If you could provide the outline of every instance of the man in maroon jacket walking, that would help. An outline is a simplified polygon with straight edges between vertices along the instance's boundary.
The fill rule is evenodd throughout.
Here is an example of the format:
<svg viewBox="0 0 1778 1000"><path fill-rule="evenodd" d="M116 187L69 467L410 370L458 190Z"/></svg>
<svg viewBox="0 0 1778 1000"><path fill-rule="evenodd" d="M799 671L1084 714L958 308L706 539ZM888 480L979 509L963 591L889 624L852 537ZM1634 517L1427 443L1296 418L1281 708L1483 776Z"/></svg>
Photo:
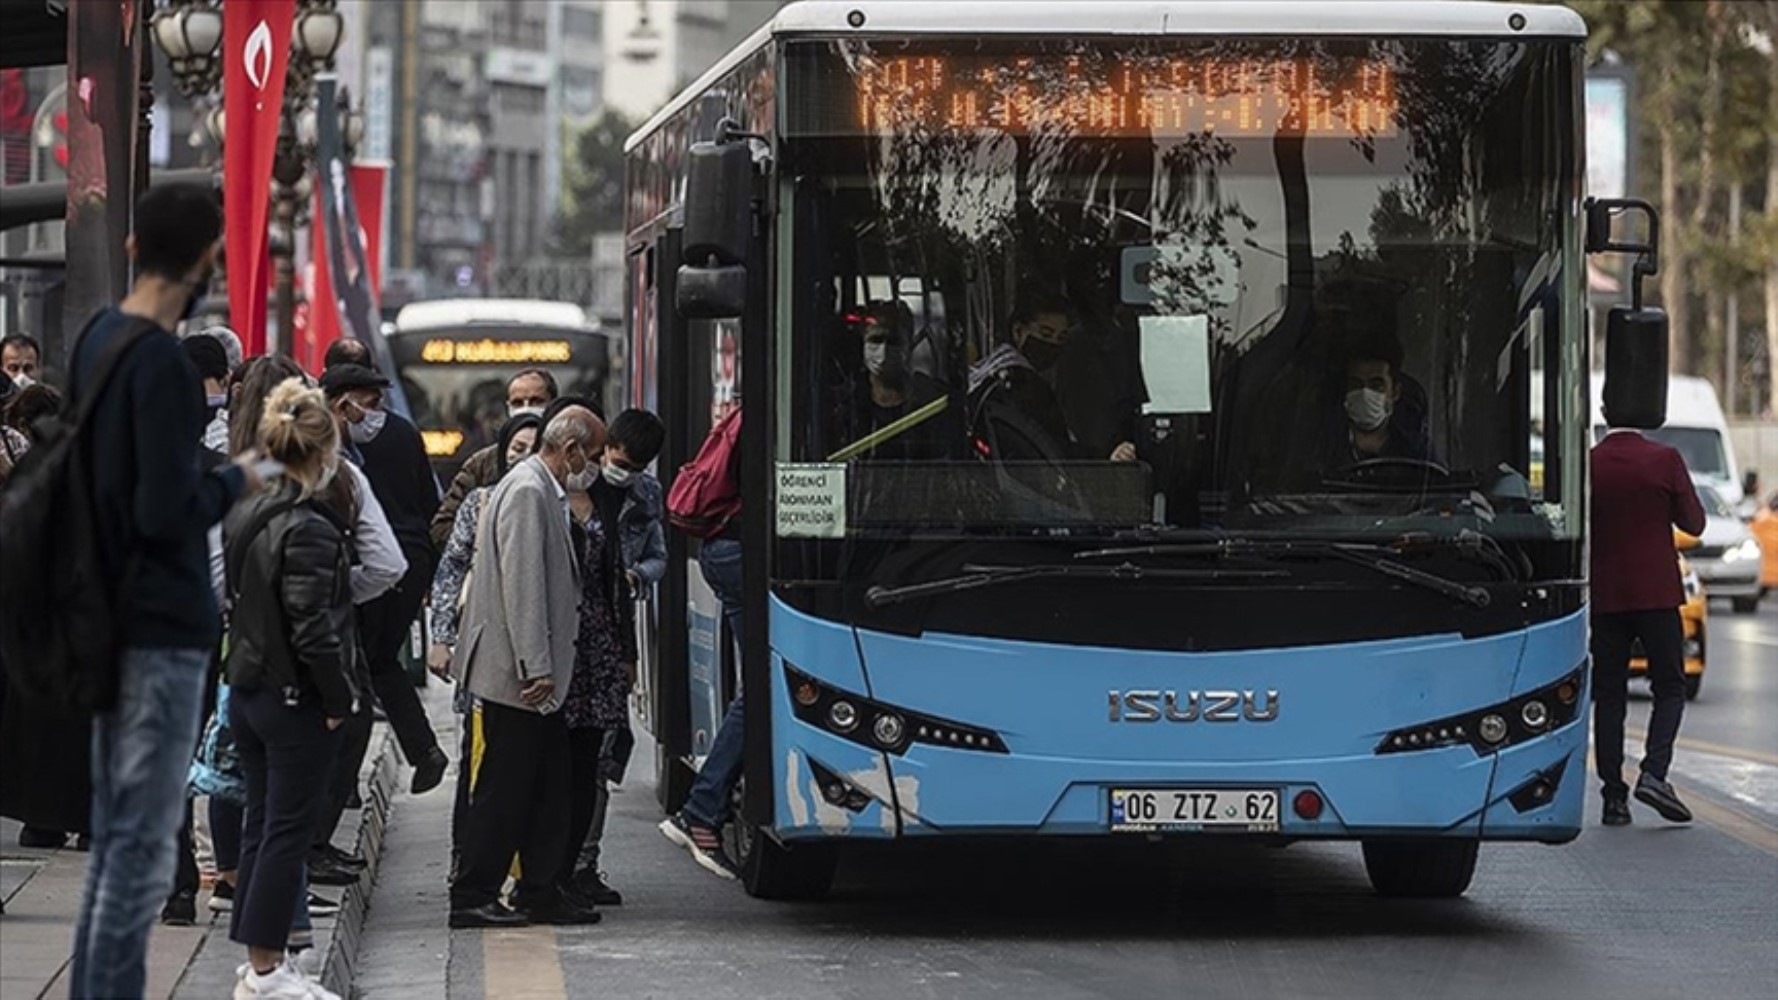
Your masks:
<svg viewBox="0 0 1778 1000"><path fill-rule="evenodd" d="M1629 659L1638 639L1645 653L1654 701L1635 797L1672 822L1689 822L1693 817L1666 780L1684 708L1683 631L1679 608L1685 601L1672 530L1675 526L1694 536L1703 532L1706 518L1681 455L1675 449L1653 442L1635 430L1614 426L1592 451L1591 640L1595 708L1594 735L1597 772L1603 784L1603 823L1611 826L1630 824L1629 788L1622 776Z"/></svg>

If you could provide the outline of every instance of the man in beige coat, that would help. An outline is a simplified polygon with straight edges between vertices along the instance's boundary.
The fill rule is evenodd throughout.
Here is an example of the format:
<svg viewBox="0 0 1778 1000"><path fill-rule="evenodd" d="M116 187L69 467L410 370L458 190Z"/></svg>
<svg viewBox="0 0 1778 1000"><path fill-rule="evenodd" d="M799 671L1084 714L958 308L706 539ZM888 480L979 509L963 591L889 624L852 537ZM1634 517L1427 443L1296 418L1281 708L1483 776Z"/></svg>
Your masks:
<svg viewBox="0 0 1778 1000"><path fill-rule="evenodd" d="M526 923L591 924L600 915L563 898L556 888L569 834L569 736L560 710L572 676L578 630L579 574L570 539L565 483L596 472L606 432L601 421L588 409L570 406L545 427L538 453L511 471L492 492L479 530L473 574L453 668L459 682L480 701L484 750L471 790L460 870L452 886L451 927L510 927ZM510 909L498 897L516 851L523 872Z"/></svg>

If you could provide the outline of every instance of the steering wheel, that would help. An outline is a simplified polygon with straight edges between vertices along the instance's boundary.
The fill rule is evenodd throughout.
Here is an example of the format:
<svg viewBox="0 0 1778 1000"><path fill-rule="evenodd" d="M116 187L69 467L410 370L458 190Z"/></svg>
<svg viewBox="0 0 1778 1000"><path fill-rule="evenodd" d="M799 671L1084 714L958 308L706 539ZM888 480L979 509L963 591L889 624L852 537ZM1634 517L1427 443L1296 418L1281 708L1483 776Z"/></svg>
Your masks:
<svg viewBox="0 0 1778 1000"><path fill-rule="evenodd" d="M1404 456L1384 456L1363 460L1346 466L1327 478L1331 482L1361 485L1409 481L1433 477L1438 483L1451 483L1455 477L1448 467L1430 460Z"/></svg>

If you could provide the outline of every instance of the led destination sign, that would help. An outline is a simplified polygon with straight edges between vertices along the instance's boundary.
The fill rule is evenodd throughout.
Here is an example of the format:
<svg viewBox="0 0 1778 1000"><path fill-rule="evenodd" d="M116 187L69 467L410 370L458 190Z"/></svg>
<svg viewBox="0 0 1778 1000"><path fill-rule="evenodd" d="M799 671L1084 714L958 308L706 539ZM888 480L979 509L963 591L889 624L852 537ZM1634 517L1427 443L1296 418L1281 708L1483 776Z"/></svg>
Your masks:
<svg viewBox="0 0 1778 1000"><path fill-rule="evenodd" d="M1269 137L1282 128L1295 128L1312 137L1390 137L1396 133L1399 108L1394 69L1384 61L1368 60L1333 64L1304 59L1227 59L1108 54L1104 55L862 57L852 64L855 118L850 129L871 133L992 129L1018 135L1050 131L1087 136L1134 136L1207 133L1237 137Z"/></svg>

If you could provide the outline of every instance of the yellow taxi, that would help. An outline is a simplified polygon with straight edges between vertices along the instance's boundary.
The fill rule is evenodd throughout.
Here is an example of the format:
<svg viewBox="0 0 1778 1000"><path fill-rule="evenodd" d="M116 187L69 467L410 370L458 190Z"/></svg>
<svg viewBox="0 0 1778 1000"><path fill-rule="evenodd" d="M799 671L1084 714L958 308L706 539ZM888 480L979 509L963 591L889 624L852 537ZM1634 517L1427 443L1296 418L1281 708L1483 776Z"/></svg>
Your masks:
<svg viewBox="0 0 1778 1000"><path fill-rule="evenodd" d="M1682 555L1680 559L1680 568L1684 585L1685 601L1680 610L1683 628L1683 664L1686 698L1691 701L1699 695L1706 665L1708 603L1701 582ZM1646 676L1647 662L1638 643L1634 650L1629 670L1632 677ZM1696 540L1680 535L1682 547L1688 538L1692 545L1697 544Z"/></svg>

